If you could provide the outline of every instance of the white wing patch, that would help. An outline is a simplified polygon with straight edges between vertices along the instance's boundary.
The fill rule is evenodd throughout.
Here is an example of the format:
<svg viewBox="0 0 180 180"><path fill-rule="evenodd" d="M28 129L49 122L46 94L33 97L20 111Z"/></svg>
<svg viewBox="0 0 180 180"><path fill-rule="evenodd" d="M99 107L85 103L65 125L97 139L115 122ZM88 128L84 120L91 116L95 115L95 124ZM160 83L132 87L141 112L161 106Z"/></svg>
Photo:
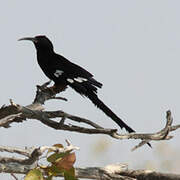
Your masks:
<svg viewBox="0 0 180 180"><path fill-rule="evenodd" d="M80 83L87 81L87 79L86 78L78 77L76 78L74 78L74 80Z"/></svg>
<svg viewBox="0 0 180 180"><path fill-rule="evenodd" d="M68 82L73 83L74 81L75 80L71 79L68 78L67 80Z"/></svg>
<svg viewBox="0 0 180 180"><path fill-rule="evenodd" d="M54 74L54 76L58 77L62 75L63 73L63 71L61 70L56 70Z"/></svg>
<svg viewBox="0 0 180 180"><path fill-rule="evenodd" d="M85 79L87 78L78 77L76 78L72 78L74 79L67 78L67 81L71 83L74 83L74 81L81 83L89 80Z"/></svg>

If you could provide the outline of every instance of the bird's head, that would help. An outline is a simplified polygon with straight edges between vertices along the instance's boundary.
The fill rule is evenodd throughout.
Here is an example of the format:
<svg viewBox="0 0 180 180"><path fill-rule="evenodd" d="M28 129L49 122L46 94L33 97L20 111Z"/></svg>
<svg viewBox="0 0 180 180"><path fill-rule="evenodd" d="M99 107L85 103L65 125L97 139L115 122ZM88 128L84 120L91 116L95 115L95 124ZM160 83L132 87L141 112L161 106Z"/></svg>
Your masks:
<svg viewBox="0 0 180 180"><path fill-rule="evenodd" d="M18 41L25 40L29 40L33 42L37 50L46 50L46 51L48 50L53 51L53 45L52 43L46 36L42 35L37 35L39 36L31 37L25 37L18 40Z"/></svg>

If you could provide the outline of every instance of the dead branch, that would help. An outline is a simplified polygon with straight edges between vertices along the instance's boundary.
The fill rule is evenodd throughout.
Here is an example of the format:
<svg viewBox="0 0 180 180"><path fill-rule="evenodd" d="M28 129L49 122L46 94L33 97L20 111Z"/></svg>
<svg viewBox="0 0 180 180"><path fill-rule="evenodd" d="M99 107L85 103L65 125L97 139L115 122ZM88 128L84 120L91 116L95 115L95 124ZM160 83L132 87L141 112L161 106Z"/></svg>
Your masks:
<svg viewBox="0 0 180 180"><path fill-rule="evenodd" d="M157 132L153 133L145 133L141 134L137 133L123 134L119 134L116 129L110 129L104 128L96 123L95 123L90 120L67 113L60 110L56 111L43 111L44 109L43 104L48 100L52 99L56 99L67 100L67 99L60 97L56 97L57 92L51 90L48 86L50 82L47 82L41 86L37 86L36 95L34 101L30 104L26 106L22 106L17 104L10 100L11 105L7 106L3 105L0 109L0 127L9 128L12 122L20 123L25 120L30 119L40 120L39 121L48 126L57 130L63 130L81 133L92 134L105 134L117 139L123 140L124 139L138 139L143 140L131 150L134 150L142 146L148 142L153 140L155 141L164 140L168 140L172 138L169 134L172 131L174 131L180 128L180 125L172 126L173 119L170 110L166 112L166 123L165 127L161 130ZM88 128L71 124L65 124L66 119L80 123L83 123L91 127ZM58 122L51 119L58 118L62 119Z"/></svg>
<svg viewBox="0 0 180 180"><path fill-rule="evenodd" d="M76 167L75 169L75 173L77 178L95 179L104 180L143 180L154 180L158 179L169 180L178 180L180 179L180 175L156 172L157 171L145 170L134 170L128 169L128 165L126 164L110 164L112 165L108 165L105 167L92 167L80 168ZM67 142L67 147L63 148L63 147L59 148L54 146L50 147L48 146L44 146L36 148L29 148L23 149L11 147L0 147L0 150L5 152L9 152L13 153L22 154L28 157L24 159L8 157L0 158L0 172L9 173L14 174L12 173L21 174L27 174L27 172L34 168L38 166L38 161L45 151L50 150L56 152L67 152L78 149L78 147L74 146L68 141Z"/></svg>

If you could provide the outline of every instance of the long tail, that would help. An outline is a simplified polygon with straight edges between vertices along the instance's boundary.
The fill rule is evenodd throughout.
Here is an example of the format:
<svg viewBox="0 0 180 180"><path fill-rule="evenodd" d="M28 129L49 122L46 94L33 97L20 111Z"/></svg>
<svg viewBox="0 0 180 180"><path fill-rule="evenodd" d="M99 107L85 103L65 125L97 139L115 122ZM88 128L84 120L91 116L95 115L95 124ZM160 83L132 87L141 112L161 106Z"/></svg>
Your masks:
<svg viewBox="0 0 180 180"><path fill-rule="evenodd" d="M93 83L93 84L97 86L95 87L93 86L88 82L86 82L82 85L76 82L72 83L74 84L69 84L75 91L82 95L84 95L90 99L94 105L98 107L100 109L108 116L114 121L122 128L125 128L129 133L134 132L136 131L134 130L130 127L121 119L108 107L99 99L96 93L97 93L97 89L96 87L98 87L101 88L102 84L97 82ZM147 143L150 148L151 146L151 144L149 143Z"/></svg>
<svg viewBox="0 0 180 180"><path fill-rule="evenodd" d="M98 97L95 93L92 93L86 96L94 103L92 104L94 104L100 109L108 116L118 124L121 128L125 128L129 133L134 132L136 131L134 130L125 123L124 122L123 120L119 118L116 114L112 112L112 110L103 103ZM148 141L147 145L152 148L151 144Z"/></svg>
<svg viewBox="0 0 180 180"><path fill-rule="evenodd" d="M125 123L124 122L124 121L117 116L113 111L102 102L94 92L92 92L86 95L93 103L95 105L100 109L108 116L114 121L122 128L125 128L129 133L134 132L136 131L134 130Z"/></svg>
<svg viewBox="0 0 180 180"><path fill-rule="evenodd" d="M130 127L121 119L108 107L99 99L96 93L97 93L97 87L101 88L102 86L102 84L98 82L94 79L91 78L91 81L87 81L82 83L77 83L79 82L74 81L74 83L70 83L69 85L77 92L82 95L84 95L92 101L92 103L100 109L108 116L114 121L122 128L125 128L129 133L134 132L136 131L134 130Z"/></svg>

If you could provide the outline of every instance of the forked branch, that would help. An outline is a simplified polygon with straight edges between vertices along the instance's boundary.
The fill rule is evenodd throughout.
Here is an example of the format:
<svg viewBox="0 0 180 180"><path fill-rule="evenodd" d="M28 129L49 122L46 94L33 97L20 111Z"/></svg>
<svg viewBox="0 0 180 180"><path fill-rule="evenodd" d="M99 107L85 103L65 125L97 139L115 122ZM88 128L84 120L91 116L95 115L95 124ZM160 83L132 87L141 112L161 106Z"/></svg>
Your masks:
<svg viewBox="0 0 180 180"><path fill-rule="evenodd" d="M170 109L166 113L166 126L161 130L157 132L153 133L148 133L138 134L140 133L120 134L118 133L117 129L110 129L104 128L96 123L88 119L69 114L60 110L56 111L44 111L43 105L47 100L54 99L64 100L67 101L67 99L62 97L58 97L55 95L59 92L52 91L51 87L48 87L50 81L41 86L37 86L36 96L32 104L26 106L22 106L17 104L10 100L11 105L7 106L2 106L0 110L0 127L4 127L6 128L10 127L10 124L14 122L20 123L28 119L34 119L38 120L44 124L48 126L57 130L63 130L89 134L105 134L117 139L123 140L124 139L138 139L142 140L139 145L138 145L131 150L133 150L144 145L145 144L150 141L167 140L171 139L174 136L170 136L169 133L178 129L180 125L172 126L173 120ZM66 121L68 119L75 122L87 124L90 127L84 126L79 126L71 124L67 124ZM52 120L56 118L60 118L60 121Z"/></svg>

